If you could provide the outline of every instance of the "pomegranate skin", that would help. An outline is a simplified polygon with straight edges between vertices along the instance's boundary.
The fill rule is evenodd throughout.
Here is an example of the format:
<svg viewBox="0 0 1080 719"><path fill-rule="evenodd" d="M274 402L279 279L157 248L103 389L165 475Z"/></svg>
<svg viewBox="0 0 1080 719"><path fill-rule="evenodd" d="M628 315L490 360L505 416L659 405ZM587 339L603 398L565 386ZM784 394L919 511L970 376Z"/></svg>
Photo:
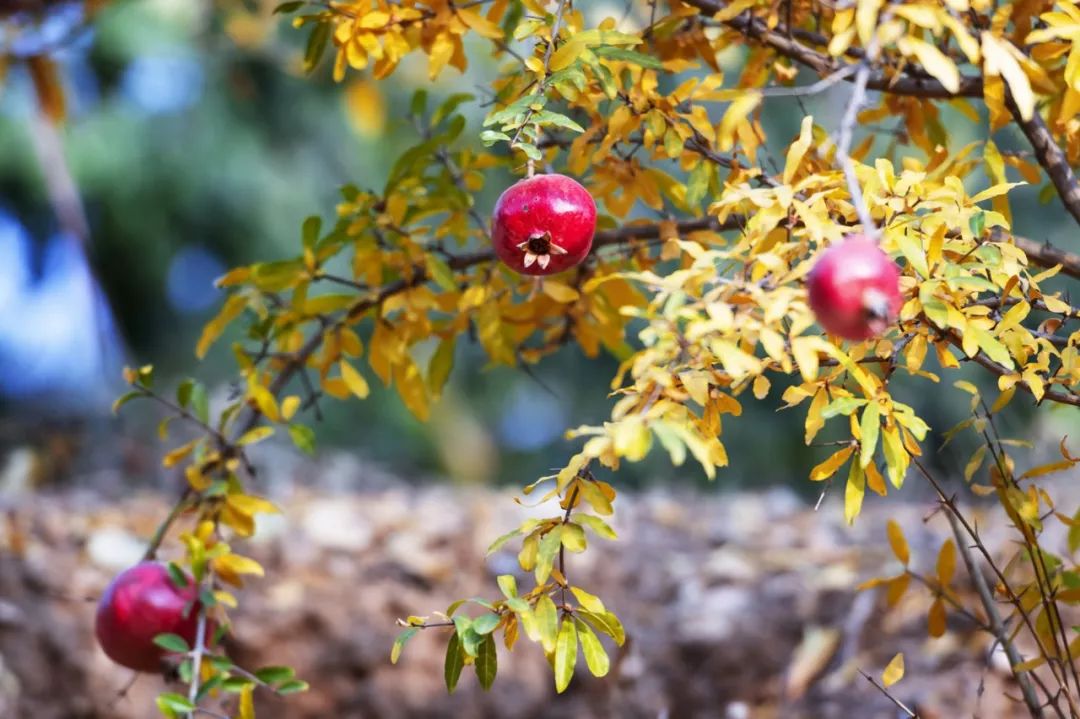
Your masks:
<svg viewBox="0 0 1080 719"><path fill-rule="evenodd" d="M875 337L885 332L898 316L902 303L899 285L900 267L870 239L863 235L850 235L844 242L829 247L820 257L810 272L806 281L810 305L822 327L829 333L849 340L860 341Z"/></svg>
<svg viewBox="0 0 1080 719"><path fill-rule="evenodd" d="M175 586L165 566L159 563L146 561L122 572L110 583L98 604L95 625L95 634L102 649L115 663L140 672L157 673L161 671L163 658L168 652L154 644L154 638L161 633L172 633L184 638L190 646L194 646L197 633L199 604L195 601L198 592L192 582L182 589ZM191 606L185 617L185 609L190 602Z"/></svg>
<svg viewBox="0 0 1080 719"><path fill-rule="evenodd" d="M596 205L589 192L574 179L560 174L543 174L519 181L503 192L495 206L492 225L492 240L496 254L503 263L518 273L537 276L554 274L576 266L586 257L591 248L596 226Z"/></svg>

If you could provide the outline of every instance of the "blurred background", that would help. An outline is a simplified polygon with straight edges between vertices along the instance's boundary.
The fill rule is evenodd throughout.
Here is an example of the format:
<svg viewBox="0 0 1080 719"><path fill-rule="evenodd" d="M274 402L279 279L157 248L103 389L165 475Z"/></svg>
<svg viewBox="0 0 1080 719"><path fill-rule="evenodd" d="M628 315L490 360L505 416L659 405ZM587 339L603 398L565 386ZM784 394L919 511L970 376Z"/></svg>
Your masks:
<svg viewBox="0 0 1080 719"><path fill-rule="evenodd" d="M118 419L108 409L122 389L121 366L154 364L162 387L193 374L225 394L235 366L224 342L199 364L192 351L200 329L222 300L212 281L234 265L296 255L304 217L333 214L339 185L380 186L395 157L416 141L404 117L413 90L425 86L434 97L483 88L496 71L486 48L477 46L465 75L449 69L431 86L423 57L410 58L386 84L355 73L336 86L324 65L309 79L300 71L304 35L272 15L275 0L142 0L110 3L86 29L81 2L52 2L46 14L19 13L0 20L0 42L21 57L52 49L67 102L67 120L58 128L42 117L28 65L12 62L0 82L0 508L9 509L7 551L35 536L43 543L25 564L1 563L0 598L33 590L25 572L36 563L46 577L66 566L75 585L47 590L74 604L69 624L89 653L77 594L100 589L103 571L124 568L156 521L178 478L162 471L153 409L130 405ZM573 447L561 437L566 427L602 421L611 406L604 392L617 365L614 359L587 360L573 347L544 362L532 375L506 368L487 370L479 347L461 346L449 388L429 425L417 423L391 392L377 391L365 402L325 403L317 460L304 460L286 446L266 450L275 496L293 498L298 509L281 526L341 525L341 533L311 540L328 553L313 570L306 555L280 549L289 533L268 531L278 562L326 577L374 571L364 582L406 581L417 605L382 607L389 616L429 610L454 588L425 568L334 564L356 551L374 549L407 566L420 546L385 546L405 524L379 525L374 506L407 524L408 506L461 506L466 528L448 519L420 541L468 549L463 575L480 577L468 592L487 590L478 544L513 519L509 491L560 465ZM807 510L821 490L804 479L821 452L802 443L804 411L776 412L781 384L765 402L745 402L743 416L724 421L732 463L711 486L691 464L674 472L661 452L641 464L626 465L612 482L641 492L627 498L629 522L666 526L656 541L691 564L718 561L718 576L764 582L752 548L758 532ZM1040 184L1012 194L1016 232L1077 251L1065 213L1039 204ZM967 395L902 376L914 408L939 432L968 416ZM117 675L95 660L108 679L85 679L84 703L53 709L43 697L30 716L144 716L130 697L112 707L100 704ZM716 601L717 614L748 612L737 596L707 599L710 579L697 597L685 597L685 576L667 576L639 597L646 626L650 604ZM1075 429L1076 412L1033 412L1018 400L1007 422L1030 438L1054 438ZM839 510L826 504L822 538L792 536L777 543L778 552L881 541L835 525ZM832 621L805 606L806 618L762 650L777 683L812 625ZM455 715L538 716L547 711L539 698L532 712L468 699L401 710L411 716ZM776 148L796 134L803 111L793 99L769 100L764 120ZM580 3L593 22L611 15L639 28L648 16L647 2ZM987 126L945 108L942 119L954 149L985 137ZM373 621L357 683L384 663L392 628ZM821 125L834 127L848 88L802 102ZM341 716L398 716L370 697L367 704L319 704ZM736 506L762 522L732 537L714 528ZM287 584L253 603L273 623L273 607L300 607ZM961 444L933 460L955 476L974 447ZM319 497L342 492L369 498L333 515ZM315 615L289 615L307 631L327 633L331 620ZM24 667L12 677L24 700L39 686ZM874 152L899 161L895 135L885 131ZM1007 131L994 138L1004 151L1024 151L1023 140ZM707 692L701 702L727 702L743 691L737 687ZM748 555L715 559L714 549L745 542ZM489 185L476 201L485 216L502 187ZM680 716L752 716L709 712L691 703ZM696 640L687 651L708 668L708 649ZM439 669L409 680L439 688ZM721 57L730 77L737 77L740 55ZM353 669L323 668L339 682ZM679 706L655 702L653 717ZM679 514L695 504L693 522ZM969 378L992 388L977 370ZM666 683L654 691L680 693Z"/></svg>

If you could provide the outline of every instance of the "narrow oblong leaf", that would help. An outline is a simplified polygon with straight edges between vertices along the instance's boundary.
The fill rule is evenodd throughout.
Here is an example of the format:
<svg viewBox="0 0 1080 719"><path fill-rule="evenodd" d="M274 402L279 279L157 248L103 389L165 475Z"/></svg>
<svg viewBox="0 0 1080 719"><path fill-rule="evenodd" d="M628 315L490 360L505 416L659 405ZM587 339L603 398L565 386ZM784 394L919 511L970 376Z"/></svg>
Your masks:
<svg viewBox="0 0 1080 719"><path fill-rule="evenodd" d="M598 638L585 622L575 619L576 629L586 663L591 673L598 678L606 675L610 668L610 660L602 644Z"/></svg>
<svg viewBox="0 0 1080 719"><path fill-rule="evenodd" d="M444 679L448 692L452 693L456 687L460 677L464 664L464 653L457 632L451 634L446 653L444 665Z"/></svg>
<svg viewBox="0 0 1080 719"><path fill-rule="evenodd" d="M488 634L480 646L474 666L480 685L485 691L490 689L494 682L498 668L496 644L492 635Z"/></svg>
<svg viewBox="0 0 1080 719"><path fill-rule="evenodd" d="M578 650L578 639L574 621L568 617L563 620L559 629L555 648L554 665L556 690L560 694L567 688L572 678L576 665Z"/></svg>

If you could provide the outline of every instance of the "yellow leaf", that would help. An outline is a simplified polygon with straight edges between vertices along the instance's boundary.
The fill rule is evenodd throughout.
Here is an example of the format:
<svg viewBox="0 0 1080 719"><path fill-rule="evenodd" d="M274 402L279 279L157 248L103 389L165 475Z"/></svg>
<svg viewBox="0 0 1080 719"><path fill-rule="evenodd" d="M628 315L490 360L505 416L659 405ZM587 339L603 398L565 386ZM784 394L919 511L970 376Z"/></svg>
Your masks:
<svg viewBox="0 0 1080 719"><path fill-rule="evenodd" d="M212 562L214 570L222 580L237 586L243 586L241 575L264 576L264 571L260 564L254 560L243 556L230 553L214 558Z"/></svg>
<svg viewBox="0 0 1080 719"><path fill-rule="evenodd" d="M362 374L346 361L342 360L339 364L342 379L349 390L360 399L364 399L368 397L370 390L369 386Z"/></svg>
<svg viewBox="0 0 1080 719"><path fill-rule="evenodd" d="M911 36L900 38L896 44L903 54L916 60L951 93L958 92L960 85L960 73L954 62L934 45L922 40Z"/></svg>
<svg viewBox="0 0 1080 719"><path fill-rule="evenodd" d="M570 303L578 300L580 295L576 289L557 281L551 280L544 280L542 287L544 293L557 302L562 303Z"/></svg>
<svg viewBox="0 0 1080 719"><path fill-rule="evenodd" d="M851 525L860 512L865 493L866 481L865 473L858 462L852 462L845 490L845 520Z"/></svg>
<svg viewBox="0 0 1080 719"><path fill-rule="evenodd" d="M729 106L722 117L718 134L718 146L721 151L728 152L733 148L737 129L745 121L761 102L762 94L758 91L747 90L742 92Z"/></svg>
<svg viewBox="0 0 1080 719"><path fill-rule="evenodd" d="M196 357L202 359L211 345L218 339L225 329L243 310L247 303L246 296L239 294L232 294L226 301L221 311L204 326L196 347Z"/></svg>
<svg viewBox="0 0 1080 719"><path fill-rule="evenodd" d="M279 508L269 501L263 498L255 496L240 494L228 494L225 501L236 510L245 514L252 515L259 513L270 514L280 513Z"/></svg>
<svg viewBox="0 0 1080 719"><path fill-rule="evenodd" d="M984 31L981 35L985 74L989 76L1001 76L1011 92L1023 120L1030 120L1034 114L1036 100L1028 78L1016 56L1020 53L1008 40L994 36L991 31Z"/></svg>
<svg viewBox="0 0 1080 719"><path fill-rule="evenodd" d="M162 461L163 467L168 468L174 467L178 464L190 454L199 440L193 440L171 451L165 455Z"/></svg>
<svg viewBox="0 0 1080 719"><path fill-rule="evenodd" d="M266 426L262 426L251 429L239 438L236 443L241 446L254 444L267 438L274 434L274 427Z"/></svg>
<svg viewBox="0 0 1080 719"><path fill-rule="evenodd" d="M1019 663L1013 666L1012 668L1015 673L1021 673L1030 671L1041 666L1046 662L1047 658L1045 654L1043 654Z"/></svg>
<svg viewBox="0 0 1080 719"><path fill-rule="evenodd" d="M939 553L937 561L936 570L938 581L942 587L946 587L951 581L955 573L956 561L956 545L952 539L947 539L943 544Z"/></svg>
<svg viewBox="0 0 1080 719"><path fill-rule="evenodd" d="M931 605L928 615L928 635L934 638L941 637L946 632L946 611L942 598L938 597Z"/></svg>
<svg viewBox="0 0 1080 719"><path fill-rule="evenodd" d="M883 477L873 461L865 467L866 481L867 486L873 491L880 496L887 496L887 488Z"/></svg>
<svg viewBox="0 0 1080 719"><path fill-rule="evenodd" d="M385 101L377 83L366 79L360 79L353 83L345 90L344 99L348 119L353 128L362 138L376 138L382 135L385 126L387 114Z"/></svg>
<svg viewBox="0 0 1080 719"><path fill-rule="evenodd" d="M804 381L810 382L816 379L819 368L818 350L821 342L820 338L814 337L797 337L791 340L791 350Z"/></svg>
<svg viewBox="0 0 1080 719"><path fill-rule="evenodd" d="M406 356L406 360L394 368L394 378L398 393L407 409L415 416L422 421L427 421L429 414L429 408L427 390L422 375L414 362Z"/></svg>
<svg viewBox="0 0 1080 719"><path fill-rule="evenodd" d="M429 53L429 80L435 80L441 72L444 67L448 64L453 57L456 49L455 39L449 32L444 30L437 35L432 43Z"/></svg>
<svg viewBox="0 0 1080 719"><path fill-rule="evenodd" d="M250 683L243 686L240 693L238 709L238 719L255 719L255 713L253 695L255 685Z"/></svg>
<svg viewBox="0 0 1080 719"><path fill-rule="evenodd" d="M301 405L301 398L295 395L290 395L282 401L280 409L282 418L287 421L293 417Z"/></svg>
<svg viewBox="0 0 1080 719"><path fill-rule="evenodd" d="M1020 480L1037 477L1065 470L1074 466L1075 462L1068 460L1063 460L1039 466L1027 471L1018 478Z"/></svg>
<svg viewBox="0 0 1080 719"><path fill-rule="evenodd" d="M903 678L904 674L904 659L902 653L897 653L886 667L882 675L882 685L887 688L895 684Z"/></svg>
<svg viewBox="0 0 1080 719"><path fill-rule="evenodd" d="M902 573L890 579L887 584L886 600L889 607L893 607L898 603L905 593L910 583L910 576L906 573Z"/></svg>
<svg viewBox="0 0 1080 719"><path fill-rule="evenodd" d="M455 8L456 15L468 26L480 35L489 39L502 40L504 35L500 27L495 23L470 8Z"/></svg>
<svg viewBox="0 0 1080 719"><path fill-rule="evenodd" d="M808 446L813 440L816 435L824 425L825 421L822 415L823 411L828 404L828 399L826 391L822 388L817 391L812 400L808 411L805 423L805 442Z"/></svg>
<svg viewBox="0 0 1080 719"><path fill-rule="evenodd" d="M854 447L849 445L838 451L812 469L809 477L811 481L821 481L833 476L848 459L854 451Z"/></svg>
<svg viewBox="0 0 1080 719"><path fill-rule="evenodd" d="M864 47L869 44L873 36L877 26L879 11L885 0L857 0L856 4L855 23L859 39Z"/></svg>
<svg viewBox="0 0 1080 719"><path fill-rule="evenodd" d="M812 140L812 130L813 120L812 116L807 115L802 120L800 136L788 149L783 177L783 183L789 184L811 144Z"/></svg>
<svg viewBox="0 0 1080 719"><path fill-rule="evenodd" d="M564 69L574 63L586 47L586 43L573 39L564 43L551 57L549 65L550 71L555 72Z"/></svg>
<svg viewBox="0 0 1080 719"><path fill-rule="evenodd" d="M910 560L910 551L908 545L901 528L894 520L890 519L887 523L887 534L890 545L895 555L903 565L907 566Z"/></svg>

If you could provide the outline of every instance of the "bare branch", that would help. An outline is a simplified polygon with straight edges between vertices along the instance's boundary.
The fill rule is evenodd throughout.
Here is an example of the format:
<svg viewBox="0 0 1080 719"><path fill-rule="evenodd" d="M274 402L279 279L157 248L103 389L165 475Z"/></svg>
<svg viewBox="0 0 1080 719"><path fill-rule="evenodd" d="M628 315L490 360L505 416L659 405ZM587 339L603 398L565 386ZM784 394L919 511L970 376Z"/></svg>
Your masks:
<svg viewBox="0 0 1080 719"><path fill-rule="evenodd" d="M918 715L895 697L883 686L878 683L875 679L861 669L858 669L859 673L879 691L885 696L900 710L907 716L914 719L918 719Z"/></svg>

